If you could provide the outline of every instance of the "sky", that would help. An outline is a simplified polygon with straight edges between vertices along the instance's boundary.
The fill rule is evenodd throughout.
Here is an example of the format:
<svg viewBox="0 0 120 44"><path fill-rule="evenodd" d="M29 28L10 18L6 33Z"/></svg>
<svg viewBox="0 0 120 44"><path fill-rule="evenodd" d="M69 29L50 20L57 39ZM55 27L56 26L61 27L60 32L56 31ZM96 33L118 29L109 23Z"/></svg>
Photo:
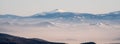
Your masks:
<svg viewBox="0 0 120 44"><path fill-rule="evenodd" d="M55 9L61 9L65 11L72 12L87 13L105 13L115 11L119 11L120 9L120 0L0 0L0 14L11 14L23 16L27 16L32 15L38 13L49 11L51 11Z"/></svg>

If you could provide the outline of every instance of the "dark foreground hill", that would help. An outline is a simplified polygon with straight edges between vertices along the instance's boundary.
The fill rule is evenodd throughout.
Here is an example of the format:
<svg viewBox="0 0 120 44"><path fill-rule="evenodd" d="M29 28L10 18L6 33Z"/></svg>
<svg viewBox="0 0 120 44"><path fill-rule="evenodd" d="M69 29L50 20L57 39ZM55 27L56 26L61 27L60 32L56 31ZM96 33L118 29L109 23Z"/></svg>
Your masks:
<svg viewBox="0 0 120 44"><path fill-rule="evenodd" d="M15 36L2 33L0 33L0 44L66 44L64 43L52 42L51 42L44 40L35 38L29 39L31 38L27 38L19 37Z"/></svg>
<svg viewBox="0 0 120 44"><path fill-rule="evenodd" d="M86 42L84 43L79 43L82 44L97 44L94 42Z"/></svg>

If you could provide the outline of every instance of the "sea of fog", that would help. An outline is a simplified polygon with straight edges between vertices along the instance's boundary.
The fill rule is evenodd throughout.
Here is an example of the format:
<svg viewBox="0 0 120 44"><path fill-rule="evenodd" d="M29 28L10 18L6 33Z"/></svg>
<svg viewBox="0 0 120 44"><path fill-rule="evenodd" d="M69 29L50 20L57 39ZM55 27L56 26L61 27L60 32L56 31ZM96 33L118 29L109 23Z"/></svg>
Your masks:
<svg viewBox="0 0 120 44"><path fill-rule="evenodd" d="M96 42L98 44L103 44L116 43L120 43L120 11L114 11L116 12L112 12L103 14L98 14L82 13L65 12L51 12L53 13L49 12L41 13L30 16L22 17L23 16L9 15L10 14L4 15L0 15L0 33L5 33L17 36L29 38L38 38L50 41L57 42L63 42L71 44L79 44L83 42Z"/></svg>
<svg viewBox="0 0 120 44"><path fill-rule="evenodd" d="M120 41L120 25L106 25L102 24L98 25L89 25L85 23L80 24L76 23L78 24L71 24L61 23L57 23L59 24L55 24L55 26L29 26L13 25L0 25L0 31L1 33L5 33L17 36L29 38L38 38L50 41L59 42L63 42L71 44L78 44L84 42L92 42L90 41L95 42L98 44L102 44L115 43L119 43Z"/></svg>

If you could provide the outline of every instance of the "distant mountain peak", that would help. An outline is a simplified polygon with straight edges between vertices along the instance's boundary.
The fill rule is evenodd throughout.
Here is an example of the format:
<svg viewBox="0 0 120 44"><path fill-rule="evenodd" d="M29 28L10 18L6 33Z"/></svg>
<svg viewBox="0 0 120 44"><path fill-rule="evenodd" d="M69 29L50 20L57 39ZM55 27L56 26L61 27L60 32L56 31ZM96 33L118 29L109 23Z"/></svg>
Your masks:
<svg viewBox="0 0 120 44"><path fill-rule="evenodd" d="M51 12L65 12L65 10L61 9L57 9L50 11Z"/></svg>

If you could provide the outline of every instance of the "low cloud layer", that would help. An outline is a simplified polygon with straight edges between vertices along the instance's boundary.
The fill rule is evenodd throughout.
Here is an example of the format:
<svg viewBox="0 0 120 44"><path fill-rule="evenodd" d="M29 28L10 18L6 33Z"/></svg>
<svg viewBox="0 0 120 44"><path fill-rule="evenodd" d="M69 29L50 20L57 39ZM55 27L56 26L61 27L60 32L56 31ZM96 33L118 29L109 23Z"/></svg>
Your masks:
<svg viewBox="0 0 120 44"><path fill-rule="evenodd" d="M93 41L99 44L108 43L112 43L116 42L116 43L120 41L120 40L117 39L120 38L119 34L120 30L119 31L120 27L120 20L119 18L120 14L119 12L115 13L117 12L101 15L97 15L85 14L75 15L78 13L74 14L76 13L61 13L57 12L55 13L46 13L47 15L43 16L45 15L38 15L38 14L34 16L24 17L15 16L7 15L0 16L0 32L2 33L6 33L18 36L21 36L31 38L40 38L45 39L51 41L67 42L72 44L73 43L78 43L82 42Z"/></svg>

